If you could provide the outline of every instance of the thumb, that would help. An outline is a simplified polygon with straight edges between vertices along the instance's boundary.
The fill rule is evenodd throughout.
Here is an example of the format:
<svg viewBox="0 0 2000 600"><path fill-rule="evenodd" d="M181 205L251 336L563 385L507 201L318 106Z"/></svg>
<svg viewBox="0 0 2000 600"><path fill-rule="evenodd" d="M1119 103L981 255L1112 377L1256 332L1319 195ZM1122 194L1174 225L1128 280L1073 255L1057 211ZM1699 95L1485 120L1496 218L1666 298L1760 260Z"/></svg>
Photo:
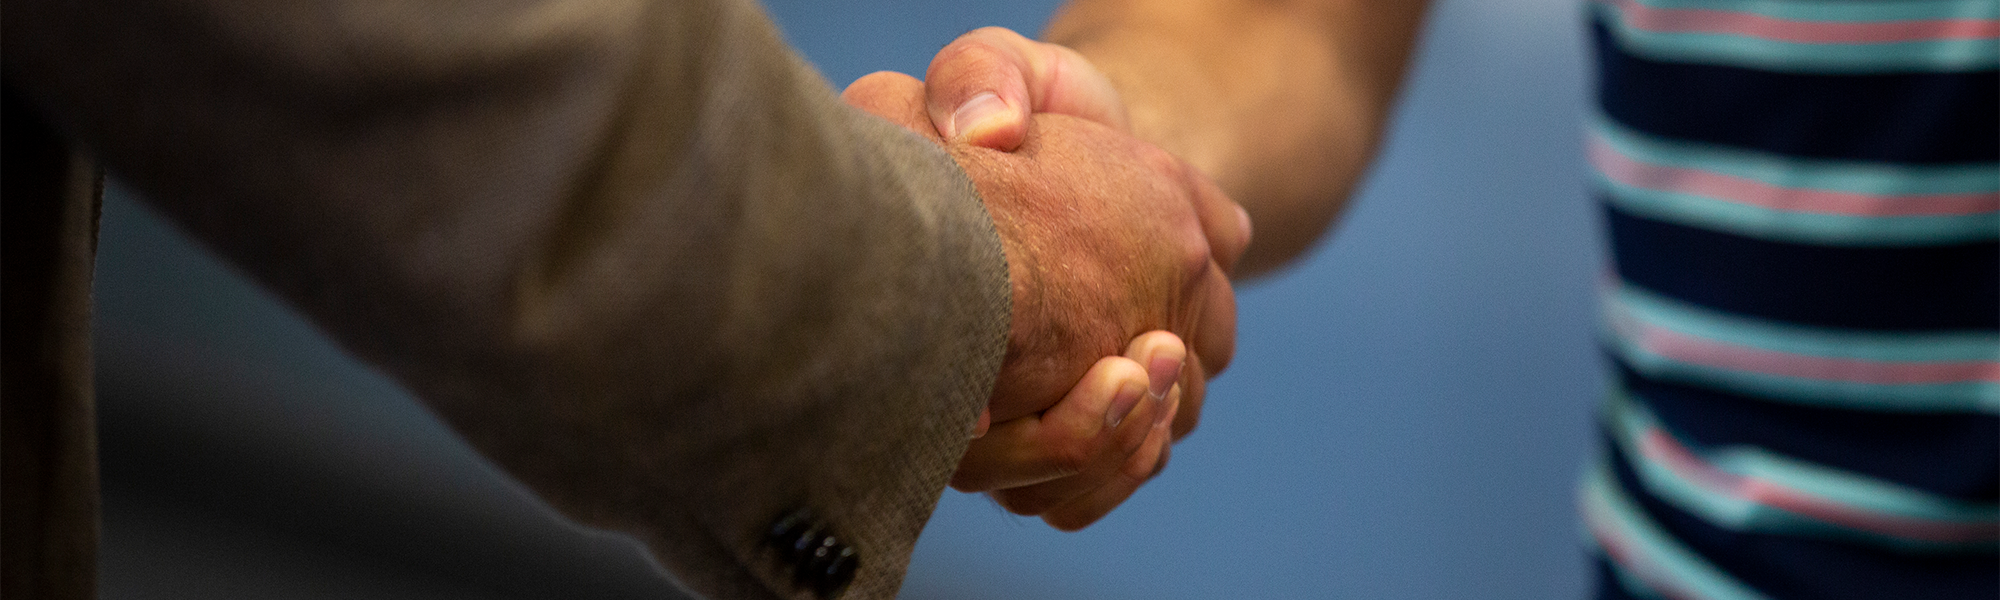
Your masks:
<svg viewBox="0 0 2000 600"><path fill-rule="evenodd" d="M987 27L965 34L937 53L926 74L926 109L938 133L947 140L1007 151L1016 150L1025 138L1029 114L1040 112L1060 113L1087 119L1124 131L1130 131L1125 109L1109 79L1085 58L1066 47L1030 40L1006 28Z"/></svg>

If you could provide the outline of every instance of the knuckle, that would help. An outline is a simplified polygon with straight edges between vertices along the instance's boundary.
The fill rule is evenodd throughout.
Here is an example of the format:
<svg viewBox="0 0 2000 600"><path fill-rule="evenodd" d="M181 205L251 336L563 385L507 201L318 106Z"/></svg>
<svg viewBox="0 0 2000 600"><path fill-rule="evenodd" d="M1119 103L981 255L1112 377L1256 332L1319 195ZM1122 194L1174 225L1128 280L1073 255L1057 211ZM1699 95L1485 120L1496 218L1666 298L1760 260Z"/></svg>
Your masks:
<svg viewBox="0 0 2000 600"><path fill-rule="evenodd" d="M864 76L851 83L843 93L843 97L848 99L867 98L891 92L900 87L921 86L914 78L904 74L886 71L877 71Z"/></svg>
<svg viewBox="0 0 2000 600"><path fill-rule="evenodd" d="M927 80L941 80L945 83L952 84L973 81L996 74L1018 72L1020 67L1015 64L1016 58L1001 42L985 37L968 35L942 49L932 60L926 75Z"/></svg>
<svg viewBox="0 0 2000 600"><path fill-rule="evenodd" d="M1049 467L1061 476L1073 475L1083 471L1093 462L1097 454L1095 446L1087 441L1073 438L1065 438L1051 445L1049 457Z"/></svg>
<svg viewBox="0 0 2000 600"><path fill-rule="evenodd" d="M1129 143L1136 155L1135 158L1149 170L1165 175L1178 179L1182 174L1179 159L1170 152L1154 144L1134 141Z"/></svg>
<svg viewBox="0 0 2000 600"><path fill-rule="evenodd" d="M967 83L995 70L1004 64L999 52L983 43L975 42L959 42L947 47L938 53L927 70L925 79L934 86L941 84L948 88Z"/></svg>
<svg viewBox="0 0 2000 600"><path fill-rule="evenodd" d="M1133 423L1121 427L1116 448L1121 458L1128 460L1142 450L1152 431L1151 421L1155 419L1150 409L1143 408L1126 418ZM1151 404L1150 400L1141 400L1142 404Z"/></svg>
<svg viewBox="0 0 2000 600"><path fill-rule="evenodd" d="M1117 481L1112 485L1121 485L1135 489L1147 483L1153 476L1157 472L1155 466L1164 462L1164 456L1150 464L1142 463L1130 464L1116 472Z"/></svg>
<svg viewBox="0 0 2000 600"><path fill-rule="evenodd" d="M1183 231L1182 241L1179 245L1178 268L1188 284L1190 290L1197 290L1206 282L1210 270L1211 250L1201 232L1197 230L1190 232Z"/></svg>
<svg viewBox="0 0 2000 600"><path fill-rule="evenodd" d="M1167 180L1175 182L1182 188L1186 188L1187 171L1183 162L1177 157L1164 149L1153 144L1137 144L1137 160L1149 171L1160 175Z"/></svg>

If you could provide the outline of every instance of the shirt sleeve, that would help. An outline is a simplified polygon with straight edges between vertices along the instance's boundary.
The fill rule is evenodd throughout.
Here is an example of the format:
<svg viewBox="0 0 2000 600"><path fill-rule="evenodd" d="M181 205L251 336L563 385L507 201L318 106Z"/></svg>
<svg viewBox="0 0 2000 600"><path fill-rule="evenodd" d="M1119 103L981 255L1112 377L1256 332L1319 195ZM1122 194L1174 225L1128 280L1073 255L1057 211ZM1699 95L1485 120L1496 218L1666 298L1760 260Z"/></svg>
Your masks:
<svg viewBox="0 0 2000 600"><path fill-rule="evenodd" d="M636 536L691 590L714 597L810 597L790 567L761 543L773 520L802 508L862 557L847 598L891 598L916 540L960 454L1005 353L1010 293L1002 245L971 184L946 154L919 138L841 104L826 82L786 47L759 8L747 0L608 1L170 0L9 2L4 23L5 73L73 137L197 238L294 305L350 352L396 378L495 463L575 521Z"/></svg>

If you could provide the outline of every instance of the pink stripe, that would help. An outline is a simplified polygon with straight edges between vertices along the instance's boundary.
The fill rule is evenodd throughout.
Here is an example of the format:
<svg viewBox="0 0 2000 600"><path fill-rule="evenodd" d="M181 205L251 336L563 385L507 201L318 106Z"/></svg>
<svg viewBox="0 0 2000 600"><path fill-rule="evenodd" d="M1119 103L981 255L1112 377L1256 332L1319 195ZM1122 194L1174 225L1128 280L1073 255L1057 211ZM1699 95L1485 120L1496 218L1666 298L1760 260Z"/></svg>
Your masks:
<svg viewBox="0 0 2000 600"><path fill-rule="evenodd" d="M1796 490L1771 481L1742 476L1721 470L1708 463L1660 429L1653 427L1646 430L1640 441L1642 454L1648 459L1665 466L1680 476L1716 493L1783 510L1849 528L1910 539L1949 543L1984 542L2000 539L2000 520L1969 524L1943 522L1876 513Z"/></svg>
<svg viewBox="0 0 2000 600"><path fill-rule="evenodd" d="M1709 33L1737 35L1786 42L1824 44L1861 44L1948 40L1974 40L2000 37L2000 21L1979 19L1936 19L1864 23L1790 20L1748 13L1707 9L1669 9L1646 6L1633 0L1604 0L1623 11L1625 23L1642 30L1664 33Z"/></svg>
<svg viewBox="0 0 2000 600"><path fill-rule="evenodd" d="M2000 362L1989 361L1919 362L1895 362L1812 356L1751 348L1692 336L1627 319L1621 328L1643 350L1679 362L1725 369L1818 380L1890 385L1903 384L1936 384L1974 382L2000 382Z"/></svg>
<svg viewBox="0 0 2000 600"><path fill-rule="evenodd" d="M2000 211L2000 194L1984 193L1914 195L1887 196L1802 188L1782 187L1751 179L1705 171L1650 164L1628 156L1600 138L1592 136L1588 150L1592 163L1610 179L1625 185L1652 190L1703 196L1740 204L1782 211L1863 216L1918 216L1969 215Z"/></svg>

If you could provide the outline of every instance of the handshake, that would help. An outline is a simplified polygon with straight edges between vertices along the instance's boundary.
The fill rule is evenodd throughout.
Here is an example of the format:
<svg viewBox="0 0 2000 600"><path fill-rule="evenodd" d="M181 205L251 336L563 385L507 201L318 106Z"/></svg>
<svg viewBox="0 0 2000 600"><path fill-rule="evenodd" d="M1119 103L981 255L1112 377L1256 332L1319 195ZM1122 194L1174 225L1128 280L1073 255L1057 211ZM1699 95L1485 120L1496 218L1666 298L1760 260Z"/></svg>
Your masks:
<svg viewBox="0 0 2000 600"><path fill-rule="evenodd" d="M1225 369L1233 353L1235 305L1229 277L1251 238L1250 216L1204 175L1172 154L1132 137L1124 107L1109 80L1079 54L1061 46L1035 42L1006 29L986 28L964 35L936 55L924 82L900 73L878 72L855 81L842 95L845 101L943 146L974 182L1000 234L1009 263L1013 310L1009 344L1000 377L950 485L964 492L988 492L1005 508L1068 531L1083 528L1104 516L1165 467L1172 442L1190 432L1198 418L1206 380Z"/></svg>

